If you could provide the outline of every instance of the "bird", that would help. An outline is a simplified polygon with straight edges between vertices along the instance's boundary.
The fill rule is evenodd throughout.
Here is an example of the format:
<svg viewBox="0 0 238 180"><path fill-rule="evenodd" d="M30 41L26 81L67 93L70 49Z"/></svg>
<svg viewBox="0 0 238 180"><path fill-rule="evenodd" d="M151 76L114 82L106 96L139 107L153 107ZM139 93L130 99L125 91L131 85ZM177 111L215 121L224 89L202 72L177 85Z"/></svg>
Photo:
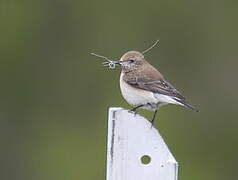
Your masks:
<svg viewBox="0 0 238 180"><path fill-rule="evenodd" d="M157 113L160 107L169 104L173 104L185 107L193 110L198 111L198 109L189 103L184 96L169 83L157 69L148 62L145 58L144 54L150 50L154 45L153 46L142 52L132 50L127 52L118 60L111 60L107 59L106 65L115 64L121 66L120 83L120 87L121 93L124 99L133 107L130 111L136 113L138 108L149 110L154 112L151 122L152 126L153 125ZM104 58L104 56L99 56Z"/></svg>

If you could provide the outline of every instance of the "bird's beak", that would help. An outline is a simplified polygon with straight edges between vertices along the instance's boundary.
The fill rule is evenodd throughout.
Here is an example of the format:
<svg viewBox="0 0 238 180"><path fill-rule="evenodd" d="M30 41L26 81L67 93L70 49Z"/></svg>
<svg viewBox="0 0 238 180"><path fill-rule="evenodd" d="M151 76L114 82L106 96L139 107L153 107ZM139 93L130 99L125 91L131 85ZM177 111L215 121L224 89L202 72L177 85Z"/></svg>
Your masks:
<svg viewBox="0 0 238 180"><path fill-rule="evenodd" d="M122 62L124 61L118 60L112 60L111 62L118 65L122 65Z"/></svg>

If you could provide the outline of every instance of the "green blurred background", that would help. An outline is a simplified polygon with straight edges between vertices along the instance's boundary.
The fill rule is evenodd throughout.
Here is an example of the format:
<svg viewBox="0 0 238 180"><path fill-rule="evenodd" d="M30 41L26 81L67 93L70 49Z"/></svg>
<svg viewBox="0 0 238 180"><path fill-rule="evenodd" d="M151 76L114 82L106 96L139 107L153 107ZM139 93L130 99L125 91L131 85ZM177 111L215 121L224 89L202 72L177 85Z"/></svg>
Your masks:
<svg viewBox="0 0 238 180"><path fill-rule="evenodd" d="M118 80L120 69L110 70L101 66L101 60L88 54L94 52L113 58L118 58L129 50L137 50L142 51L152 44L156 39L160 38L160 45L147 54L146 58L163 73L165 77L193 103L201 109L199 113L175 106L165 106L159 112L155 125L160 131L180 165L180 171L179 176L181 180L233 180L238 179L237 171L238 151L238 115L237 111L238 101L237 91L238 87L238 53L237 49L238 35L238 1L226 0L209 0L199 1L194 0L114 1L103 0L99 1L79 0L58 1L48 0L37 1L31 0L0 0L0 20L1 24L0 33L0 83L0 180L86 180L105 179L107 120L107 108L111 106L119 106L130 108L120 95ZM152 113L143 110L139 112L150 119Z"/></svg>

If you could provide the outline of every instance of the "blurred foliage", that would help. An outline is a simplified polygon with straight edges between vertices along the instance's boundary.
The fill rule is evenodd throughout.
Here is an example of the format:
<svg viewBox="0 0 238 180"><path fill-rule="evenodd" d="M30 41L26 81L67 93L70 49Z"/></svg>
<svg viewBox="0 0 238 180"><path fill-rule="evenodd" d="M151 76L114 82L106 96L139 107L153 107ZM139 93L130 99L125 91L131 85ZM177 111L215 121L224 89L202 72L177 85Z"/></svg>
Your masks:
<svg viewBox="0 0 238 180"><path fill-rule="evenodd" d="M156 125L165 139L180 165L180 180L208 180L237 179L238 144L237 117L238 95L237 97L238 57L237 45L238 39L238 13L237 9L238 1L226 0L191 1L186 0L120 1L105 1L74 0L62 1L44 0L40 1L24 0L0 0L0 63L1 81L0 96L0 179L13 180L66 180L80 180L105 179L105 166L107 118L107 107L112 106L119 106L130 108L120 95L118 83L119 75L119 69L113 71L102 67L100 59L90 56L88 52L95 52L113 58L118 58L127 51L133 49L142 51L152 44L156 39L160 38L160 45L146 55L147 60L159 69L172 84L186 96L192 103L197 105L201 111L197 113L175 106L162 107L157 117ZM153 115L143 110L139 112L149 118Z"/></svg>

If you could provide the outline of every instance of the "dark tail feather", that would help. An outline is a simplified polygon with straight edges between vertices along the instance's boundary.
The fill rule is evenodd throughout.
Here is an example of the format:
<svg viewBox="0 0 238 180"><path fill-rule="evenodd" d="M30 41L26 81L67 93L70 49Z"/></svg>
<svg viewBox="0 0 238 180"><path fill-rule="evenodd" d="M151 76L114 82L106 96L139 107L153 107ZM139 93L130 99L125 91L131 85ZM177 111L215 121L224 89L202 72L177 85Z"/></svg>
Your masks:
<svg viewBox="0 0 238 180"><path fill-rule="evenodd" d="M188 108L197 112L199 112L199 109L196 107L195 107L188 103L184 103L183 105Z"/></svg>
<svg viewBox="0 0 238 180"><path fill-rule="evenodd" d="M188 108L197 112L199 112L199 109L189 103L184 100L179 99L175 98L174 97L175 100L184 105L184 107Z"/></svg>

